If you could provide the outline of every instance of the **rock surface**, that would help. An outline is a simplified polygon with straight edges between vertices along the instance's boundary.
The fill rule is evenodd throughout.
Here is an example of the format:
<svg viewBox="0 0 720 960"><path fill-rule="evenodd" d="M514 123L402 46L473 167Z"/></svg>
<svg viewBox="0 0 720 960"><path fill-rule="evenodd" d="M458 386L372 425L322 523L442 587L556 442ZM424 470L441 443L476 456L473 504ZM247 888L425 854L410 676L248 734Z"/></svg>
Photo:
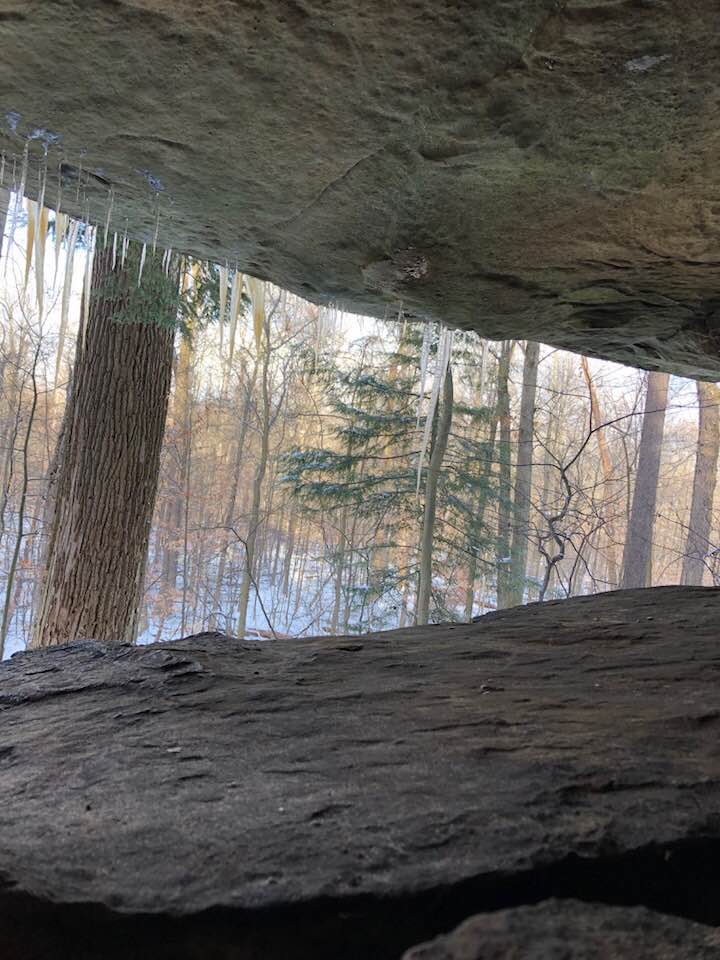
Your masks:
<svg viewBox="0 0 720 960"><path fill-rule="evenodd" d="M412 629L367 636L251 643L209 634L145 649L88 643L18 655L0 667L0 924L7 958L247 958L395 960L410 946L440 934L474 913L531 903L555 896L645 906L708 923L720 924L719 590L677 587L609 594L494 613L473 624Z"/></svg>
<svg viewBox="0 0 720 960"><path fill-rule="evenodd" d="M23 149L31 144L27 193L37 195L43 149L49 147L48 201L55 204L58 172L62 172L64 209L104 224L112 190L111 227L151 242L157 227L162 245L233 264L290 288L313 300L380 315L397 312L439 319L495 337L526 337L635 364L717 379L720 374L720 171L719 3L715 0L488 0L482 3L442 0L204 0L0 0L0 147L19 181Z"/></svg>
<svg viewBox="0 0 720 960"><path fill-rule="evenodd" d="M716 960L720 955L720 934L717 930L640 908L630 909L583 903L571 900L559 901L550 900L538 906L520 908L474 917L462 924L453 934L410 950L402 960L694 960Z"/></svg>

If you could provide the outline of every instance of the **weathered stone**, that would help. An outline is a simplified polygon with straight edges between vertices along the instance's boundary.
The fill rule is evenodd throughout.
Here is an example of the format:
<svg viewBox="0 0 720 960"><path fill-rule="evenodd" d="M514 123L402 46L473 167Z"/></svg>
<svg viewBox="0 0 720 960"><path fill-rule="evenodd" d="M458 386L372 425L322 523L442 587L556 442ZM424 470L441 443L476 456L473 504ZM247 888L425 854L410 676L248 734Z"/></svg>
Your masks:
<svg viewBox="0 0 720 960"><path fill-rule="evenodd" d="M36 195L43 145L49 145L49 202L55 202L58 167L62 163L64 209L103 222L113 188L112 227L151 242L159 206L159 238L164 245L238 265L320 302L334 301L356 311L433 317L495 337L526 337L636 364L715 379L720 375L719 145L720 141L720 6L716 0L489 0L479 3L433 0L166 0L0 0L0 148L18 168L29 137L32 162L26 190Z"/></svg>
<svg viewBox="0 0 720 960"><path fill-rule="evenodd" d="M474 913L525 904L555 896L645 906L720 925L719 589L656 588L530 606L488 616L474 624L410 629L362 637L249 643L207 634L160 646L136 648L85 643L19 655L0 667L0 920L6 959L32 956L85 958L257 958L397 960L404 950L449 929Z"/></svg>
<svg viewBox="0 0 720 960"><path fill-rule="evenodd" d="M718 930L641 908L619 908L568 900L550 900L538 906L513 909L471 918L450 935L408 951L402 960L716 960L720 955L720 934Z"/></svg>

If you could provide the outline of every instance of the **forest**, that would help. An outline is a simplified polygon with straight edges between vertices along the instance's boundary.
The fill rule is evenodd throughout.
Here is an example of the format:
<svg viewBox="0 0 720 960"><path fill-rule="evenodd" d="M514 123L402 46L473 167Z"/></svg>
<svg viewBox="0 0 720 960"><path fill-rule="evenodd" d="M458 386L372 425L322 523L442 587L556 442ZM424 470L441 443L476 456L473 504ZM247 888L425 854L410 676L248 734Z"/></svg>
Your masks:
<svg viewBox="0 0 720 960"><path fill-rule="evenodd" d="M491 341L410 315L400 302L381 319L356 316L334 301L320 307L241 272L230 264L212 264L132 241L111 222L94 228L1 188L0 220L5 224L0 273L0 588L3 597L0 649L5 657L25 647L69 638L56 624L81 597L105 591L97 583L118 581L99 622L118 625L118 639L147 643L207 631L261 638L363 633L415 624L468 620L489 610L625 587L714 583L718 569L718 516L713 507L720 434L717 386L619 366L526 341ZM97 582L68 576L73 549L96 538ZM138 501L136 524L113 530L110 503L120 495ZM109 520L78 532L83 503L94 503ZM132 425L120 454L110 441L120 422Z"/></svg>

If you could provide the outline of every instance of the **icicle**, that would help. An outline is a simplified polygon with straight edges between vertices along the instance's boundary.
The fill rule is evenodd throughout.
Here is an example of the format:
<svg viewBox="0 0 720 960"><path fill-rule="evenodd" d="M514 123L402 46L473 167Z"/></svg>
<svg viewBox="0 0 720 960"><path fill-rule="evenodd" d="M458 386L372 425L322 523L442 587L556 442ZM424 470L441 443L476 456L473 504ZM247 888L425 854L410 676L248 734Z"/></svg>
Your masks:
<svg viewBox="0 0 720 960"><path fill-rule="evenodd" d="M252 304L253 318L253 322L257 351L259 356L262 350L262 334L265 321L264 294L264 282L256 278L247 276L247 284Z"/></svg>
<svg viewBox="0 0 720 960"><path fill-rule="evenodd" d="M12 181L13 201L11 208L11 212L7 245L5 245L5 250L3 272L3 277L7 277L7 271L8 263L10 259L21 201L20 195L17 191L16 170L16 161L13 157Z"/></svg>
<svg viewBox="0 0 720 960"><path fill-rule="evenodd" d="M52 286L55 291L57 284L57 277L62 246L67 226L68 219L66 215L57 211L55 218L55 266Z"/></svg>
<svg viewBox="0 0 720 960"><path fill-rule="evenodd" d="M88 326L90 305L91 291L92 267L94 255L94 243L96 236L96 230L86 224L85 234L87 246L86 247L86 258L83 288L83 308L81 341L84 350L85 344L85 339Z"/></svg>
<svg viewBox="0 0 720 960"><path fill-rule="evenodd" d="M62 207L63 193L62 161L58 162L57 180L58 184L56 202L56 211L59 213Z"/></svg>
<svg viewBox="0 0 720 960"><path fill-rule="evenodd" d="M451 353L453 337L453 332L443 328L440 333L437 350L436 367L429 405L426 417L418 462L416 493L419 497L422 473L422 468L429 445L432 431L432 425L440 393L444 385Z"/></svg>
<svg viewBox="0 0 720 960"><path fill-rule="evenodd" d="M160 211L160 207L159 194L157 200L156 222L154 235L153 240L153 245L152 252L154 256L157 248L157 242L159 233Z"/></svg>
<svg viewBox="0 0 720 960"><path fill-rule="evenodd" d="M480 369L480 375L478 389L478 400L480 405L482 405L482 400L485 382L486 364L487 340L483 338L482 343Z"/></svg>
<svg viewBox="0 0 720 960"><path fill-rule="evenodd" d="M44 303L44 262L48 222L48 211L45 207L45 197L47 178L47 155L43 167L36 209L36 219L34 241L35 273L36 283L36 294L40 319L42 318Z"/></svg>
<svg viewBox="0 0 720 960"><path fill-rule="evenodd" d="M427 322L424 327L420 361L420 383L418 403L417 420L416 426L419 428L422 412L427 375L427 368L429 357L430 344L432 336L433 325Z"/></svg>
<svg viewBox="0 0 720 960"><path fill-rule="evenodd" d="M44 163L38 198L39 213L45 205L45 197L47 178L47 156Z"/></svg>
<svg viewBox="0 0 720 960"><path fill-rule="evenodd" d="M107 245L110 225L114 202L114 190L111 186L109 193L109 204L105 221L104 238L104 244Z"/></svg>
<svg viewBox="0 0 720 960"><path fill-rule="evenodd" d="M77 181L76 192L75 200L76 204L79 203L80 197L80 190L83 170L83 166L82 153L79 160L77 177Z"/></svg>
<svg viewBox="0 0 720 960"><path fill-rule="evenodd" d="M19 193L19 203L21 204L23 200L26 184L29 160L29 142L26 142L24 147L20 181L18 193Z"/></svg>
<svg viewBox="0 0 720 960"><path fill-rule="evenodd" d="M44 269L45 253L48 224L48 210L38 204L38 217L35 234L35 263L36 293L40 321L42 318L44 307Z"/></svg>
<svg viewBox="0 0 720 960"><path fill-rule="evenodd" d="M230 374L234 353L238 318L241 312L243 279L243 275L236 270L233 279L231 294L230 316L229 339L227 367L228 375Z"/></svg>
<svg viewBox="0 0 720 960"><path fill-rule="evenodd" d="M28 222L27 229L26 252L23 292L26 293L33 253L37 218L37 202L29 199L28 198L27 203Z"/></svg>
<svg viewBox="0 0 720 960"><path fill-rule="evenodd" d="M117 232L113 232L113 239L112 254L111 269L113 273L116 269L117 257L117 245L118 237Z"/></svg>
<svg viewBox="0 0 720 960"><path fill-rule="evenodd" d="M224 351L224 325L227 302L227 291L229 276L229 271L227 261L224 266L219 267L219 356L222 358Z"/></svg>
<svg viewBox="0 0 720 960"><path fill-rule="evenodd" d="M128 249L128 245L127 224L126 227L125 232L122 243L121 262L121 270L125 270L125 265Z"/></svg>
<svg viewBox="0 0 720 960"><path fill-rule="evenodd" d="M220 287L219 294L219 312L220 324L224 321L225 314L227 303L227 290L229 274L227 263L219 268L219 283Z"/></svg>
<svg viewBox="0 0 720 960"><path fill-rule="evenodd" d="M140 259L137 284L140 288L146 257L147 247L146 243L143 243Z"/></svg>
<svg viewBox="0 0 720 960"><path fill-rule="evenodd" d="M72 284L74 256L79 229L79 222L72 221L69 228L61 306L61 315L55 373L55 383L57 384L61 365L65 338L68 324L69 306Z"/></svg>
<svg viewBox="0 0 720 960"><path fill-rule="evenodd" d="M323 308L318 308L316 315L315 324L316 328L315 332L314 353L314 372L317 372L319 364L320 349L323 326Z"/></svg>

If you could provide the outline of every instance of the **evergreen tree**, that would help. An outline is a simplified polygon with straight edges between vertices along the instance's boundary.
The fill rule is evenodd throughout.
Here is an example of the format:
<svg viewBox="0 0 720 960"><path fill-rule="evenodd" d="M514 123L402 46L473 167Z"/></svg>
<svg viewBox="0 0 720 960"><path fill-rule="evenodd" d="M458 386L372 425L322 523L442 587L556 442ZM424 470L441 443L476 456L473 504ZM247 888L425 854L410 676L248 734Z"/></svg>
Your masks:
<svg viewBox="0 0 720 960"><path fill-rule="evenodd" d="M417 490L418 458L424 418L418 416L423 327L409 323L396 334L397 339L388 349L386 336L369 337L354 347L350 361L325 356L317 371L328 399L328 415L335 424L324 447L295 448L285 457L285 479L306 511L317 514L329 512L340 516L338 546L330 559L335 567L336 582L346 594L350 590L356 621L342 624L344 629L366 629L374 605L393 610L405 606L414 594L421 560L420 533L425 512L427 479L432 459L432 445L421 468L419 496ZM436 482L430 577L425 577L429 620L457 617L459 603L442 604L431 590L432 575L454 583L458 569L465 574L470 556L483 552L489 541L484 522L466 524L467 518L477 518L478 499L493 489L486 471L477 464L486 459L486 442L482 434L490 418L487 409L467 403L468 383L477 372L477 338L471 335L461 340L453 368L465 372L452 405L452 427ZM429 351L431 367L438 344L431 343ZM459 529L469 531L461 540L456 536ZM352 533L347 521L348 514L353 518Z"/></svg>

